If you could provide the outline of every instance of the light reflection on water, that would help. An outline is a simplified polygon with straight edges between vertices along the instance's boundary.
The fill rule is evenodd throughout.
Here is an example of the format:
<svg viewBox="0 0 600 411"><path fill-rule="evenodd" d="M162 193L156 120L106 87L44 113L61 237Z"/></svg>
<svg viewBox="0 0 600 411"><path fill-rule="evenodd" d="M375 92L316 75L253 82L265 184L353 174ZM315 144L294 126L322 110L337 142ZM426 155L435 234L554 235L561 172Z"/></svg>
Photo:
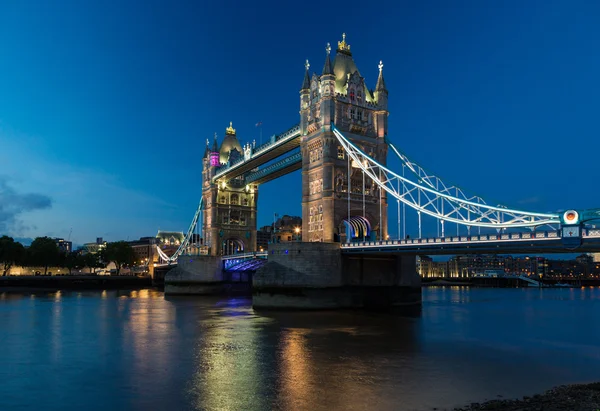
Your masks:
<svg viewBox="0 0 600 411"><path fill-rule="evenodd" d="M171 409L194 410L339 409L350 410L377 409L424 409L440 408L504 396L531 394L559 384L600 379L600 289L474 289L456 287L423 289L423 313L417 318L404 318L388 314L352 312L254 312L247 298L165 297L156 290L17 293L0 292L0 409Z"/></svg>

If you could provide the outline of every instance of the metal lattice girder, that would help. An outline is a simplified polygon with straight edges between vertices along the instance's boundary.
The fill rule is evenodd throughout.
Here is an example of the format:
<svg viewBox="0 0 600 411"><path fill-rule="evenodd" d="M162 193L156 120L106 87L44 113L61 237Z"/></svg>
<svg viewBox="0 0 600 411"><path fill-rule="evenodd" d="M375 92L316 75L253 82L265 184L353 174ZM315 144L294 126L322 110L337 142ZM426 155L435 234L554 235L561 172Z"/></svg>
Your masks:
<svg viewBox="0 0 600 411"><path fill-rule="evenodd" d="M176 261L179 256L186 250L189 244L191 238L198 222L200 215L203 209L203 198L201 197L198 207L195 213L192 221L184 238L184 239L176 251L172 256L168 256L162 251L158 245L156 247L158 253L161 259L169 263Z"/></svg>
<svg viewBox="0 0 600 411"><path fill-rule="evenodd" d="M549 224L560 224L559 214L528 212L509 208L502 206L493 206L486 204L482 198L476 196L467 197L462 190L454 186L447 186L437 177L426 173L422 168L392 147L403 163L411 172L410 176L399 175L371 158L344 136L336 127L332 126L334 135L353 161L353 167L359 168L382 189L386 191L398 200L419 212L441 220L469 226L494 228L498 229L516 227L531 227Z"/></svg>
<svg viewBox="0 0 600 411"><path fill-rule="evenodd" d="M301 168L302 158L301 152L297 152L272 164L258 170L259 171L252 172L246 175L244 183L247 185L252 183L261 184L283 175Z"/></svg>
<svg viewBox="0 0 600 411"><path fill-rule="evenodd" d="M270 152L276 151L281 151L283 148L297 145L292 143L297 140L301 133L300 125L298 124L281 134L272 136L269 141L257 147L251 149L251 154L247 157L244 155L235 163L220 167L214 176L212 181L216 181L222 178L232 178L244 172L249 166L249 164L254 164L260 162L262 158ZM296 147L289 147L292 149ZM277 153L280 155L284 153Z"/></svg>

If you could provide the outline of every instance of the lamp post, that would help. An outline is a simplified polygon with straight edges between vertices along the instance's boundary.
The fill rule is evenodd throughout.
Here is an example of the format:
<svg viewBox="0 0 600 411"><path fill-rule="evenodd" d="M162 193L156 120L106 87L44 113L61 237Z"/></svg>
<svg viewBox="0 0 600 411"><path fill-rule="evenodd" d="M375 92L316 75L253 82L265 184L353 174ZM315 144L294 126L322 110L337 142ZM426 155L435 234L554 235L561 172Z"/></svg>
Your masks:
<svg viewBox="0 0 600 411"><path fill-rule="evenodd" d="M301 231L299 227L295 227L294 230L296 238L296 241L300 241L300 231Z"/></svg>

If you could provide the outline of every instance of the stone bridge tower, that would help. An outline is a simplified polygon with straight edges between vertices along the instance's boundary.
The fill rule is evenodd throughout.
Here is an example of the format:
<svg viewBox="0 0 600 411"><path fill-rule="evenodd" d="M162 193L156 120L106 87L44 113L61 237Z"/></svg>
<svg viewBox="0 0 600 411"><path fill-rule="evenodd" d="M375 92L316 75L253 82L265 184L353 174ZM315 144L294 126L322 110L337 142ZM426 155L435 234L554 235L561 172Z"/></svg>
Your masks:
<svg viewBox="0 0 600 411"><path fill-rule="evenodd" d="M385 166L388 147L384 140L387 134L388 94L382 72L383 64L379 63L379 75L375 90L369 89L356 66L344 33L342 41L338 42L337 52L332 65L330 54L331 46L327 45L325 62L321 76L314 73L310 77L308 60L300 95L302 170L302 195L303 241L346 242L348 231L354 240L365 237L387 239L387 198L385 190L381 190L365 175L363 192L363 173L355 164L351 166L350 176L348 176L348 157L332 132L332 123L348 138L372 158ZM348 215L348 181L350 177L350 215ZM347 231L347 226L355 228Z"/></svg>
<svg viewBox="0 0 600 411"><path fill-rule="evenodd" d="M203 159L203 180L202 193L204 204L203 220L202 222L204 243L209 246L211 255L226 255L244 252L256 251L256 227L257 221L256 216L258 196L258 185L245 185L243 175L228 181L211 181L215 174L221 166L238 159L243 155L242 148L237 138L235 130L231 124L226 130L224 140L218 148L216 132L213 144L211 149L208 140Z"/></svg>

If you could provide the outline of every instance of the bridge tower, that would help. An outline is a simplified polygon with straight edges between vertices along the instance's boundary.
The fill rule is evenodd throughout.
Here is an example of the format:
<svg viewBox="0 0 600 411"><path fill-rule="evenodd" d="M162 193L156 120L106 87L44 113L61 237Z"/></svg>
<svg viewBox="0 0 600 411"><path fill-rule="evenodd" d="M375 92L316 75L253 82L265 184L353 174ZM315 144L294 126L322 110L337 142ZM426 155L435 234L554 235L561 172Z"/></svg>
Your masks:
<svg viewBox="0 0 600 411"><path fill-rule="evenodd" d="M242 155L242 148L237 138L235 130L230 123L220 147L218 147L216 132L213 144L211 149L208 140L203 159L203 181L202 192L204 204L203 220L202 222L204 243L209 246L211 255L228 255L243 252L256 251L256 207L258 199L258 185L245 185L243 176L227 181L213 181L216 171L222 166L239 159Z"/></svg>
<svg viewBox="0 0 600 411"><path fill-rule="evenodd" d="M369 90L354 61L344 33L342 41L338 42L336 56L332 63L330 53L332 48L327 43L325 64L320 76L314 73L310 77L308 60L300 95L302 170L302 195L303 241L347 242L347 231L354 238L367 236L383 239L387 238L387 196L365 175L363 184L363 172L355 165L350 164L350 176L348 176L349 163L347 155L338 143L332 131L333 124L348 138L372 158L385 166L388 147L384 140L387 133L387 100L388 94L382 72L383 64L379 63L379 75L375 90ZM362 228L347 230L346 226ZM347 210L350 203L350 216Z"/></svg>

